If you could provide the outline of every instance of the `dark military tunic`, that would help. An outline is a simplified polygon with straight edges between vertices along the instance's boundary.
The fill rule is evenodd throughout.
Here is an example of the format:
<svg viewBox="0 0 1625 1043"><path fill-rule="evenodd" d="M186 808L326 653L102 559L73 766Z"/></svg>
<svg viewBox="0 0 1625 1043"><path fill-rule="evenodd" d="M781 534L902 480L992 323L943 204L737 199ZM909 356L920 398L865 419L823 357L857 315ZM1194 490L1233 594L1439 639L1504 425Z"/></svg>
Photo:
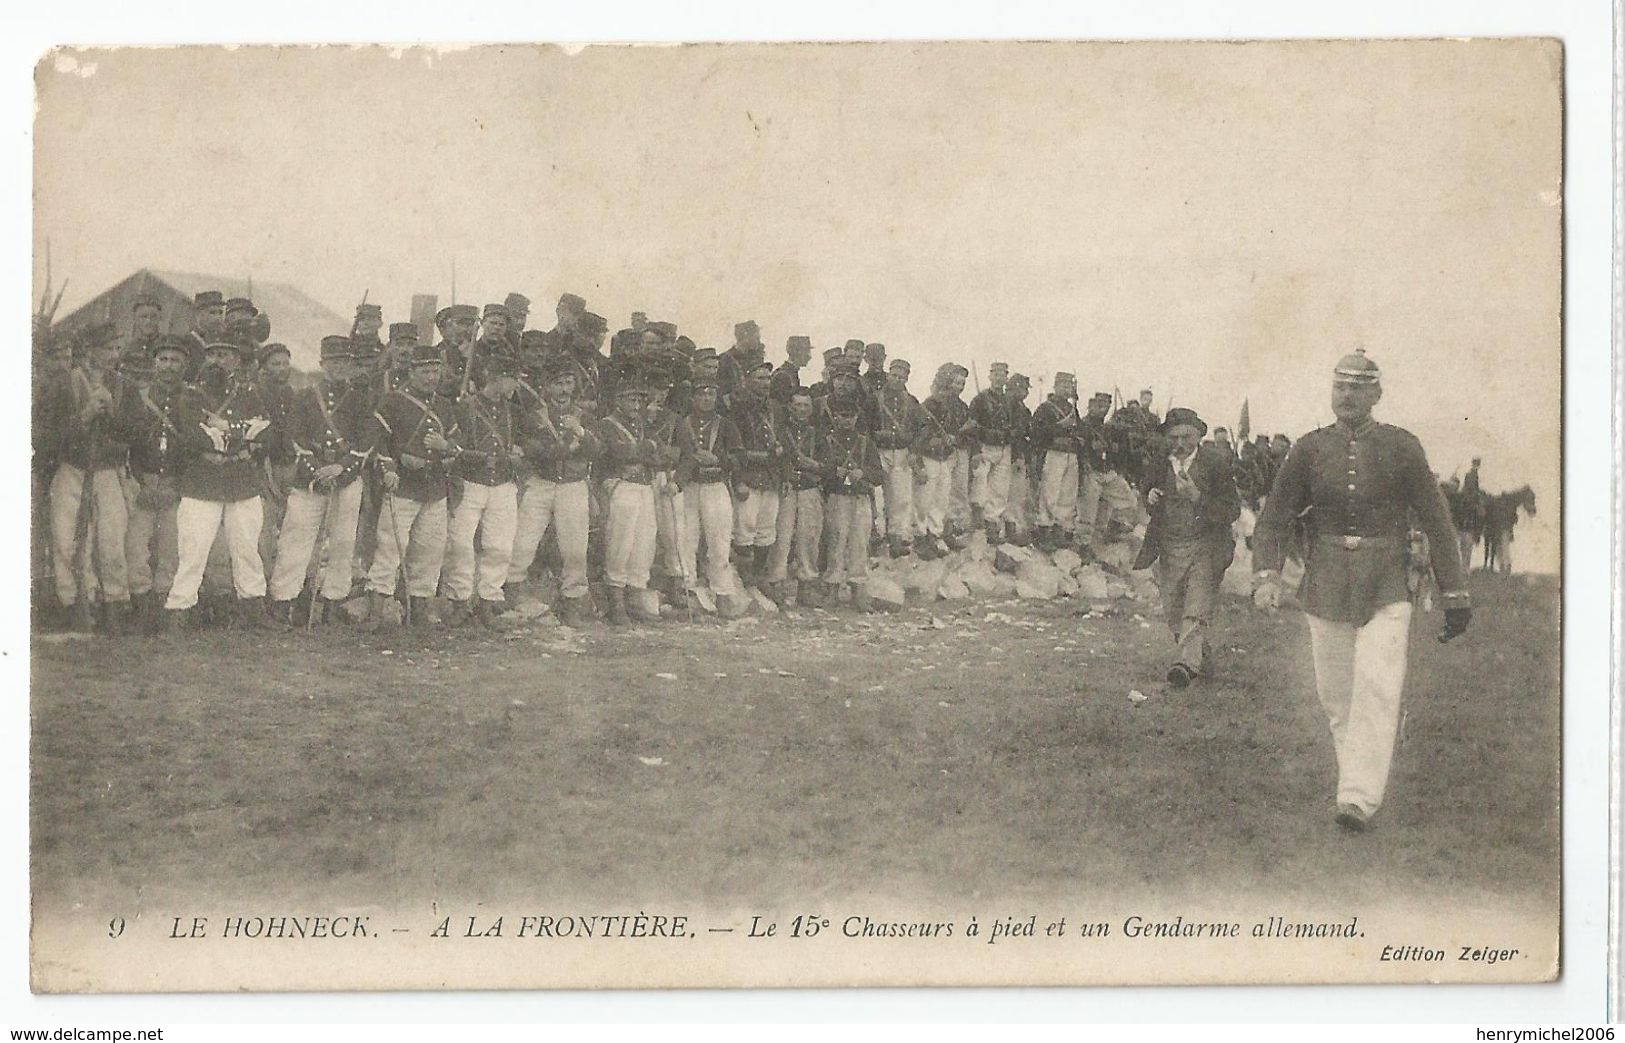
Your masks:
<svg viewBox="0 0 1625 1043"><path fill-rule="evenodd" d="M343 488L360 477L367 460L367 432L372 412L369 390L351 383L338 384L324 379L317 385L303 389L296 394L287 420L287 435L297 456L293 483L315 493L316 471L333 464L341 464L345 470L334 480L334 488Z"/></svg>
<svg viewBox="0 0 1625 1043"><path fill-rule="evenodd" d="M513 453L517 433L511 400L494 401L472 391L457 402L454 410L455 420L451 439L460 447L451 471L454 477L480 485L495 486L517 481Z"/></svg>
<svg viewBox="0 0 1625 1043"><path fill-rule="evenodd" d="M221 383L207 382L187 386L176 407L176 418L181 444L176 452L179 492L184 497L196 500L229 503L257 497L262 486L260 462L275 436L265 404L252 384L244 378L234 377ZM211 414L227 421L226 432L209 432L204 428Z"/></svg>
<svg viewBox="0 0 1625 1043"><path fill-rule="evenodd" d="M968 406L961 400L948 394L928 396L921 409L922 420L914 447L919 456L939 461L951 458L961 437L960 431L968 416Z"/></svg>
<svg viewBox="0 0 1625 1043"><path fill-rule="evenodd" d="M1299 595L1306 612L1326 620L1365 625L1380 607L1410 600L1406 576L1408 535L1412 517L1429 536L1435 577L1448 602L1466 597L1456 537L1445 501L1419 441L1404 429L1368 420L1356 429L1340 421L1307 434L1290 449L1268 497L1254 533L1254 564L1260 570L1281 568L1285 538L1292 521L1307 509L1308 539L1305 576Z"/></svg>
<svg viewBox="0 0 1625 1043"><path fill-rule="evenodd" d="M443 453L432 451L425 446L424 441L431 433L449 438L449 425L454 422L455 408L451 400L437 393L424 397L408 387L402 387L386 395L376 404L371 422L369 444L381 471L398 474L400 481L394 495L427 504L445 499L448 492L448 460L456 455L456 447ZM408 467L401 459L407 455L423 459L426 463L421 467Z"/></svg>

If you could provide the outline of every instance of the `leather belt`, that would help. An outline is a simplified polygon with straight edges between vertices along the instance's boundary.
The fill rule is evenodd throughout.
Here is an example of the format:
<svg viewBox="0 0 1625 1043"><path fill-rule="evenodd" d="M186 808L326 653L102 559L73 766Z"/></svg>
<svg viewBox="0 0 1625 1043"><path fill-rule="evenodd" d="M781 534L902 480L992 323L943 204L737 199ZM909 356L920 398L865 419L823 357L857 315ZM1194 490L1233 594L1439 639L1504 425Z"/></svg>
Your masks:
<svg viewBox="0 0 1625 1043"><path fill-rule="evenodd" d="M213 451L203 451L200 455L203 460L213 463L237 462L250 459L252 454L246 450L230 454L225 454Z"/></svg>
<svg viewBox="0 0 1625 1043"><path fill-rule="evenodd" d="M1391 542L1390 537L1380 536L1370 536L1351 534L1343 534L1341 535L1330 535L1323 538L1343 549L1352 551L1357 550L1364 546L1385 544Z"/></svg>

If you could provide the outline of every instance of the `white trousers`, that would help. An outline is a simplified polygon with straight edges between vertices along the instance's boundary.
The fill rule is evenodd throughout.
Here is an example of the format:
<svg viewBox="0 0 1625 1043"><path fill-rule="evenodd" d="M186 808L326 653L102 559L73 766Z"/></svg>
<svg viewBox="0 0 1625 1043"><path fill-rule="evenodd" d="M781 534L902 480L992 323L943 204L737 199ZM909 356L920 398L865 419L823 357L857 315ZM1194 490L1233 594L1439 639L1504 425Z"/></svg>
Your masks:
<svg viewBox="0 0 1625 1043"><path fill-rule="evenodd" d="M939 537L945 534L948 517L953 458L938 461L925 456L922 460L923 477L914 484L914 501L917 530L921 535L928 537Z"/></svg>
<svg viewBox="0 0 1625 1043"><path fill-rule="evenodd" d="M655 491L656 555L666 576L682 578L686 584L695 567L692 557L683 558L684 549L678 537L681 527L679 519L685 512L686 491L675 488L671 481L671 473L656 474L653 485Z"/></svg>
<svg viewBox="0 0 1625 1043"><path fill-rule="evenodd" d="M981 508L984 522L1002 523L1006 515L1011 485L1011 451L1009 445L995 446L982 446L973 459L970 496L972 505Z"/></svg>
<svg viewBox="0 0 1625 1043"><path fill-rule="evenodd" d="M830 493L825 502L825 529L827 536L825 582L833 584L866 583L871 517L868 494Z"/></svg>
<svg viewBox="0 0 1625 1043"><path fill-rule="evenodd" d="M1032 525L1033 509L1031 503L1031 485L1026 464L1020 460L1012 461L1010 487L1004 519L1023 532Z"/></svg>
<svg viewBox="0 0 1625 1043"><path fill-rule="evenodd" d="M426 504L405 497L386 495L382 500L376 535L376 546L366 585L368 591L393 598L402 556L401 542L405 542L407 593L411 597L432 597L436 594L445 557L448 529L448 506L444 498Z"/></svg>
<svg viewBox="0 0 1625 1043"><path fill-rule="evenodd" d="M263 508L259 496L231 502L182 498L176 509L178 549L178 568L165 605L166 609L189 609L196 604L206 565L217 535L223 527L235 593L239 598L262 597L267 593L265 574L257 543L263 522Z"/></svg>
<svg viewBox="0 0 1625 1043"><path fill-rule="evenodd" d="M819 488L791 490L781 498L776 541L770 553L767 582L784 582L789 579L814 580L818 578L819 549L824 525L824 495Z"/></svg>
<svg viewBox="0 0 1625 1043"><path fill-rule="evenodd" d="M740 498L735 507L734 543L746 547L755 546L768 547L775 543L780 502L780 493L778 489L766 490L739 486Z"/></svg>
<svg viewBox="0 0 1625 1043"><path fill-rule="evenodd" d="M878 450L884 475L883 500L885 511L885 532L887 536L909 541L915 533L914 502L914 480L908 448Z"/></svg>
<svg viewBox="0 0 1625 1043"><path fill-rule="evenodd" d="M327 560L317 563L321 570L319 588L322 597L333 601L349 597L353 573L353 557L362 499L362 481L356 480L330 494L295 488L290 491L277 543L276 558L270 580L270 597L277 602L297 598L303 587L313 554L321 553L317 545L329 500L333 505L332 516L327 519Z"/></svg>
<svg viewBox="0 0 1625 1043"><path fill-rule="evenodd" d="M1092 540L1097 529L1107 532L1113 519L1120 519L1131 524L1140 503L1125 479L1117 471L1097 472L1092 471L1083 476L1077 510L1078 525L1077 531L1080 541L1087 543Z"/></svg>
<svg viewBox="0 0 1625 1043"><path fill-rule="evenodd" d="M1077 503L1079 490L1078 461L1076 454L1049 449L1044 457L1040 482L1036 523L1040 526L1059 526L1070 532L1077 527Z"/></svg>
<svg viewBox="0 0 1625 1043"><path fill-rule="evenodd" d="M611 586L646 589L656 550L656 506L652 486L618 479L609 494L605 558L606 579Z"/></svg>
<svg viewBox="0 0 1625 1043"><path fill-rule="evenodd" d="M1308 614L1319 699L1328 717L1339 769L1337 802L1354 804L1370 815L1382 804L1391 762L1406 672L1411 603L1403 602L1385 605L1363 626L1325 620Z"/></svg>
<svg viewBox="0 0 1625 1043"><path fill-rule="evenodd" d="M970 484L971 472L970 453L968 448L956 448L950 460L951 464L950 497L948 507L948 520L957 527L962 528L968 525L971 515L971 505Z"/></svg>
<svg viewBox="0 0 1625 1043"><path fill-rule="evenodd" d="M583 597L587 592L587 555L589 524L589 497L587 480L559 483L533 476L528 481L519 502L515 537L507 578L510 583L522 582L526 578L548 529L553 527L562 560L561 595L570 598Z"/></svg>
<svg viewBox="0 0 1625 1043"><path fill-rule="evenodd" d="M513 481L491 486L465 480L461 499L449 522L444 581L446 597L456 601L467 601L474 595L485 601L503 602L503 586L507 579L517 523L517 490ZM476 554L476 533L480 539Z"/></svg>
<svg viewBox="0 0 1625 1043"><path fill-rule="evenodd" d="M682 565L686 581L690 589L698 588L698 557L702 536L705 550L705 579L711 591L719 595L732 595L741 592L740 583L730 563L731 540L734 523L734 508L727 485L723 482L692 482L682 491L681 498L684 512L682 528Z"/></svg>
<svg viewBox="0 0 1625 1043"><path fill-rule="evenodd" d="M58 599L65 607L75 604L81 591L92 601L99 586L103 602L128 601L129 593L126 557L127 503L118 473L109 467L95 471L90 484L93 500L86 538L88 542L80 576L74 575L77 526L85 480L83 471L69 464L60 464L53 478L50 490L53 559Z"/></svg>

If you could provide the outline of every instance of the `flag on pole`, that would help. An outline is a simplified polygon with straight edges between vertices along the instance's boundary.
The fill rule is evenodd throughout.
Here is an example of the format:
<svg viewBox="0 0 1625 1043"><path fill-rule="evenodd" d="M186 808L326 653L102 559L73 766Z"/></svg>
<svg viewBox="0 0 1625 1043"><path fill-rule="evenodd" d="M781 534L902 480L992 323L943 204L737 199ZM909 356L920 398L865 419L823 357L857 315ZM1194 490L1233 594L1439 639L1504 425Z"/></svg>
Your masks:
<svg viewBox="0 0 1625 1043"><path fill-rule="evenodd" d="M1247 442L1250 437L1250 420L1249 399L1244 398L1244 401L1237 426L1237 438L1238 444Z"/></svg>

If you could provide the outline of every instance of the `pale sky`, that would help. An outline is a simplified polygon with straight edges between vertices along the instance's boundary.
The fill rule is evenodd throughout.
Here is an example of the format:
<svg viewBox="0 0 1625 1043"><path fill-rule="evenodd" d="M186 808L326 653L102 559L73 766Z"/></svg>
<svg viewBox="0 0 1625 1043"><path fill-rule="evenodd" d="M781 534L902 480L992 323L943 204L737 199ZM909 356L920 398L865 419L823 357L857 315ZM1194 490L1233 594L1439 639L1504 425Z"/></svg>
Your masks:
<svg viewBox="0 0 1625 1043"><path fill-rule="evenodd" d="M618 329L633 309L675 322L699 343L727 348L735 320L757 318L775 361L788 334L808 333L820 349L860 335L913 362L918 395L938 362L1003 360L1048 382L1057 368L1077 372L1082 392L1147 387L1229 427L1248 397L1255 431L1301 433L1329 421L1329 372L1338 355L1360 344L1384 367L1386 392L1378 417L1418 433L1442 477L1481 453L1488 489L1534 485L1542 513L1519 528L1518 565L1556 571L1560 435L1561 57L1555 43L1485 41L1436 43L796 45L432 51L332 48L67 51L40 63L36 166L36 280L48 235L57 276L73 279L64 310L144 266L290 281L347 316L364 290L398 321L415 291L449 297L455 257L459 300L481 303L517 289L536 301L532 324L546 327L559 292L579 292Z"/></svg>

